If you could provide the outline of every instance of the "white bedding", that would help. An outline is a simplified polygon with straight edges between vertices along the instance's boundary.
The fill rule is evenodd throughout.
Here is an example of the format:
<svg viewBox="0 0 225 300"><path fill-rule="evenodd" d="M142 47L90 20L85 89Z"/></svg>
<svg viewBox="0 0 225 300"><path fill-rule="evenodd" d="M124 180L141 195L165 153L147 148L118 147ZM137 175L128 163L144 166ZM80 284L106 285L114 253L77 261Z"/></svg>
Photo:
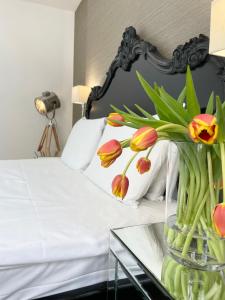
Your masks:
<svg viewBox="0 0 225 300"><path fill-rule="evenodd" d="M0 292L0 299L31 299L78 288L107 280L107 261L109 228L138 224L158 222L164 220L164 202L143 201L138 209L126 206L114 200L89 181L80 171L73 170L64 165L60 158L43 158L45 159L10 161L0 161Z"/></svg>

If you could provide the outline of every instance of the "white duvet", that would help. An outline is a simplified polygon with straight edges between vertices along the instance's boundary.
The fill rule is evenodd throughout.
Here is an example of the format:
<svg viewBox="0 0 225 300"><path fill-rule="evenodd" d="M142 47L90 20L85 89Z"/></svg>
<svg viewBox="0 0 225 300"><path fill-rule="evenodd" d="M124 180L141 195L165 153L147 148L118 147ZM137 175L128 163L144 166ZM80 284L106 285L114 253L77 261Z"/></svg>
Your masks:
<svg viewBox="0 0 225 300"><path fill-rule="evenodd" d="M138 209L132 208L114 200L89 181L80 171L74 171L63 164L60 158L44 158L44 159L12 161L0 161L0 286L0 299L32 299L28 297L42 296L46 294L65 290L66 282L74 281L70 288L75 289L82 286L106 280L106 273L98 278L97 273L107 269L107 261L109 229L119 227L138 224L158 222L164 220L164 204L160 202L143 201ZM36 266L38 284L35 284L35 275L29 287L29 280L21 277L23 270L28 270L32 266ZM57 262L58 277L54 267L51 272L46 266L54 266ZM41 283L41 277L47 269L49 271ZM13 274L20 278L16 285ZM57 291L57 285L63 288ZM17 290L19 297L14 295ZM79 281L76 286L76 277ZM85 277L85 281L79 280ZM50 280L50 287L47 286ZM8 276L7 280L3 276ZM41 267L45 266L44 271ZM32 275L31 270L28 274Z"/></svg>

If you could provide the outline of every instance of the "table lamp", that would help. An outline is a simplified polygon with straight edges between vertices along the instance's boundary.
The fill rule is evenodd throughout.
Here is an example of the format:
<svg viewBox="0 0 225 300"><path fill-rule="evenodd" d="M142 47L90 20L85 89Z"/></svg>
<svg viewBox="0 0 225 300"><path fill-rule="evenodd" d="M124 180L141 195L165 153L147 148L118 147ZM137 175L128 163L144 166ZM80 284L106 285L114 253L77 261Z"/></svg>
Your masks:
<svg viewBox="0 0 225 300"><path fill-rule="evenodd" d="M82 117L84 117L85 111L85 106L88 99L88 97L91 91L91 88L87 86L81 85L77 85L72 88L72 103L81 104L82 106Z"/></svg>
<svg viewBox="0 0 225 300"><path fill-rule="evenodd" d="M60 149L60 145L58 135L56 130L56 126L55 115L56 109L60 108L60 101L56 94L52 92L46 91L47 92L43 92L41 96L35 98L34 102L37 110L40 114L46 116L46 117L49 121L48 125L46 125L41 138L37 151L37 153L43 157L50 156L51 156L52 139L54 139L56 147L56 151L54 155L55 156L59 155Z"/></svg>
<svg viewBox="0 0 225 300"><path fill-rule="evenodd" d="M221 56L225 57L225 0L213 0L211 4L211 15L210 34L210 38L209 53L213 55Z"/></svg>

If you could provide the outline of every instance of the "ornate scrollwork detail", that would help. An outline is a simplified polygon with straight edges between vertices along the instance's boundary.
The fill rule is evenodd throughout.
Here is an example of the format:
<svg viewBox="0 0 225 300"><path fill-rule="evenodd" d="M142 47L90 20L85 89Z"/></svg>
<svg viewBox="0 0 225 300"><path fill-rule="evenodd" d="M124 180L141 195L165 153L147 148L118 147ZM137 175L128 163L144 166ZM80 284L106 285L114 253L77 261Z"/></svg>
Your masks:
<svg viewBox="0 0 225 300"><path fill-rule="evenodd" d="M97 101L102 98L110 85L111 82L115 75L117 68L121 68L125 71L129 71L131 67L133 62L141 55L146 56L148 52L155 51L155 47L149 43L148 43L143 40L138 36L134 27L130 26L124 31L120 47L118 49L117 55L111 64L106 75L106 79L102 87L98 86L93 88L88 100L86 108L86 117L89 117L89 113L91 109L93 101Z"/></svg>
<svg viewBox="0 0 225 300"><path fill-rule="evenodd" d="M136 31L134 27L131 26L127 28L123 34L123 38L116 57L115 60L117 63L117 67L121 67L124 71L129 71L132 64L137 58L141 53L145 56L148 51L154 51L155 47L149 43L146 42L141 39L140 38L136 33Z"/></svg>
<svg viewBox="0 0 225 300"><path fill-rule="evenodd" d="M136 45L138 46L140 43L140 38L137 36L136 31L133 27L130 27L126 29L126 30L123 34L123 38L116 57L115 59L117 62L117 66L122 68L125 71L129 70L132 62L136 59L137 54L136 51L134 51Z"/></svg>
<svg viewBox="0 0 225 300"><path fill-rule="evenodd" d="M172 73L182 73L186 71L187 65L190 65L191 69L193 69L199 66L203 63L204 63L208 55L209 39L204 35L200 34L199 37L192 38L189 42L185 43L184 45L180 45L174 50L171 62L170 71Z"/></svg>
<svg viewBox="0 0 225 300"><path fill-rule="evenodd" d="M99 95L102 88L101 86L96 86L92 88L91 91L89 98L93 100L99 97L97 96Z"/></svg>
<svg viewBox="0 0 225 300"><path fill-rule="evenodd" d="M89 95L86 107L85 114L86 118L89 118L89 113L91 110L92 106L92 102L97 100L101 97L101 93L102 87L100 86L96 86L92 88L91 91L90 95Z"/></svg>
<svg viewBox="0 0 225 300"><path fill-rule="evenodd" d="M138 36L134 27L130 26L125 31L119 48L115 58L111 64L107 73L106 74L106 78L102 86L93 87L89 97L86 109L86 117L88 118L91 110L93 101L97 101L102 98L108 89L113 79L118 68L121 68L125 71L129 71L134 61L141 55L156 68L162 72L168 74L181 73L185 73L188 63L192 69L193 69L203 64L207 59L208 54L209 40L206 36L201 34L197 37L191 39L183 45L179 45L174 51L171 59L167 59L162 57L155 46L150 43L143 40ZM221 68L221 76L225 77L225 68Z"/></svg>

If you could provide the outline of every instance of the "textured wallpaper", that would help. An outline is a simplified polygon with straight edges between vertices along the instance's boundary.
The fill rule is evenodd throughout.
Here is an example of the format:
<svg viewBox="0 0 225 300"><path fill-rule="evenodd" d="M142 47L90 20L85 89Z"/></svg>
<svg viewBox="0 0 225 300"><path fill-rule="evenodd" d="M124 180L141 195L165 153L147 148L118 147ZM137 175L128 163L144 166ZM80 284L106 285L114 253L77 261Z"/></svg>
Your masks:
<svg viewBox="0 0 225 300"><path fill-rule="evenodd" d="M209 35L210 15L210 6L211 0L83 0L80 5L76 13L75 24L75 47L74 70L74 84L85 84L92 86L101 84L104 79L107 70L116 53L121 40L122 34L125 28L131 25L135 27L139 36L155 45L164 56L170 57L174 48L178 45L201 33Z"/></svg>

